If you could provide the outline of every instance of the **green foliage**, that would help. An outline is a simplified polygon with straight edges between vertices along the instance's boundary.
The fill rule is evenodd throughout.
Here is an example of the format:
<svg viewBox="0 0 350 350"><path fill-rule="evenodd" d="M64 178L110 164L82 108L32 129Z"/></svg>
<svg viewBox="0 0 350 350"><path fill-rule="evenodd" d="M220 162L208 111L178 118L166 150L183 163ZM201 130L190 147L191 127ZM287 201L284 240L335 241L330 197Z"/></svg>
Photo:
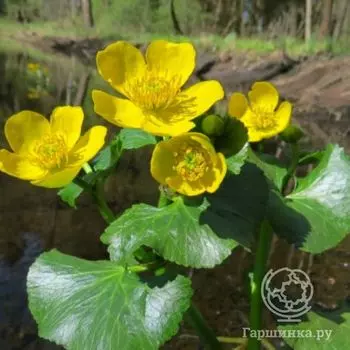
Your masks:
<svg viewBox="0 0 350 350"><path fill-rule="evenodd" d="M143 349L148 350L158 349L160 345L176 334L184 312L189 308L192 292L190 280L182 276L178 276L175 280L166 284L161 288L151 288L140 280L136 274L112 262L106 261L88 261L69 256L54 250L47 253L42 254L31 267L28 276L27 286L29 295L29 305L32 313L39 327L39 335L63 346L69 350L94 349L114 349L121 348L127 350Z"/></svg>
<svg viewBox="0 0 350 350"><path fill-rule="evenodd" d="M135 129L122 129L112 141L98 154L93 163L94 172L83 176L82 179L87 186L94 186L99 178L108 176L113 171L119 160L124 150L130 150L140 148L147 145L151 145L156 143L155 137L141 130ZM76 209L76 201L83 192L82 182L79 183L73 183L69 184L60 190L58 193L62 200L72 207Z"/></svg>
<svg viewBox="0 0 350 350"><path fill-rule="evenodd" d="M339 310L320 314L313 312L309 312L306 316L307 319L300 323L295 324L281 325L277 326L279 330L287 332L287 331L302 332L303 336L304 337L284 338L287 344L295 350L302 350L306 349L313 350L344 349L348 348L349 342L350 316L350 307L344 307ZM327 339L326 331L330 332Z"/></svg>
<svg viewBox="0 0 350 350"><path fill-rule="evenodd" d="M285 198L273 191L270 198L269 215L270 222L276 233L286 238L290 241L302 247L305 251L316 254L331 248L338 244L350 231L350 160L339 146L329 145L326 150L319 165L309 174L304 178L298 180L297 188Z"/></svg>
<svg viewBox="0 0 350 350"><path fill-rule="evenodd" d="M181 198L177 198L175 202L165 207L159 208L144 204L135 205L129 209L107 228L101 238L104 243L109 245L109 251L111 258L119 263L126 263L137 249L143 245L153 248L160 255L166 259L181 265L199 268L204 267L212 267L222 262L238 244L250 247L253 241L253 234L264 215L268 197L267 185L260 171L251 164L242 169L241 174L237 176L229 175L216 193L206 196L203 202L197 200L188 200L184 202ZM255 183L255 188L249 187L250 182Z"/></svg>
<svg viewBox="0 0 350 350"><path fill-rule="evenodd" d="M249 146L248 149L248 161L256 165L263 171L265 175L280 192L283 185L284 179L287 174L287 169L277 159L272 156L268 154L258 154L253 151Z"/></svg>

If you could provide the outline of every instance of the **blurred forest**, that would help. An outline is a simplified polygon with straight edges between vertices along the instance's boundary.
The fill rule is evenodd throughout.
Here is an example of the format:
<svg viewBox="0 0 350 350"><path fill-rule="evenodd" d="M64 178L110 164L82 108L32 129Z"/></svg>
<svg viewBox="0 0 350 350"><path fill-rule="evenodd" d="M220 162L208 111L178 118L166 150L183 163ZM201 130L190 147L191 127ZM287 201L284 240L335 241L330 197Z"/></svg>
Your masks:
<svg viewBox="0 0 350 350"><path fill-rule="evenodd" d="M212 34L225 37L229 35L240 37L262 36L271 39L283 37L290 37L300 39L347 39L350 35L350 0L344 0L127 0L0 0L0 11L1 17L22 23L47 22L58 22L63 27L76 26L93 28L103 35L113 32L180 34L187 36L206 34Z"/></svg>

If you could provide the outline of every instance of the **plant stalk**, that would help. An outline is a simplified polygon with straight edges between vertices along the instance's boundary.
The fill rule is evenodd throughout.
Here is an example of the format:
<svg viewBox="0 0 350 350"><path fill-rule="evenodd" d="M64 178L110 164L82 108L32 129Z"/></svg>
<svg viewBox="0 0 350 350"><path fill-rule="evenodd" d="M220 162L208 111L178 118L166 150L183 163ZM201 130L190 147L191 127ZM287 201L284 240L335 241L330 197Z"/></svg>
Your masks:
<svg viewBox="0 0 350 350"><path fill-rule="evenodd" d="M98 180L94 189L92 193L92 196L99 209L100 213L106 222L110 224L111 223L115 220L115 216L114 214L108 205L105 199L104 190L104 181Z"/></svg>
<svg viewBox="0 0 350 350"><path fill-rule="evenodd" d="M189 324L194 328L200 339L205 345L207 349L214 350L218 350L222 349L221 345L214 332L208 325L197 308L192 303L185 316L185 321Z"/></svg>
<svg viewBox="0 0 350 350"><path fill-rule="evenodd" d="M262 305L261 286L262 280L266 272L266 266L273 234L272 233L272 229L268 221L265 219L262 224L260 230L260 234L258 238L258 242L255 259L254 265L254 269L252 278L251 283L251 289L250 322L250 329L255 330L261 329L262 319ZM248 343L248 350L260 350L260 341L256 338L249 338Z"/></svg>
<svg viewBox="0 0 350 350"><path fill-rule="evenodd" d="M286 176L284 178L284 182L282 188L283 189L282 194L285 191L289 181L294 175L298 165L299 164L300 150L298 143L293 143L291 144L292 152L292 157L291 162L288 169Z"/></svg>

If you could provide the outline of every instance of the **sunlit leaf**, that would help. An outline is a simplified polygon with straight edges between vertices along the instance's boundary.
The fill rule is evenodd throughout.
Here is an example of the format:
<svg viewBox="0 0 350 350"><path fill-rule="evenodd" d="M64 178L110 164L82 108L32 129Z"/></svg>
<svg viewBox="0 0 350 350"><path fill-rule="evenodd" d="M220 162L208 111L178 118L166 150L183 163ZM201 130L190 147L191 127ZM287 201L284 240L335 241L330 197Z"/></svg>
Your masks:
<svg viewBox="0 0 350 350"><path fill-rule="evenodd" d="M27 283L30 309L38 325L40 336L63 346L68 350L95 349L115 349L132 350L139 349L150 350L157 349L166 341L176 334L184 312L189 308L192 292L190 280L181 276L159 288L151 288L146 284L141 282L137 275L110 261L87 261L63 254L55 250L40 256L30 269Z"/></svg>
<svg viewBox="0 0 350 350"><path fill-rule="evenodd" d="M302 350L306 349L311 350L324 350L335 349L333 350L347 349L349 345L350 317L350 309L348 308L344 310L326 313L322 315L314 312L310 312L306 315L307 319L301 323L284 325L277 326L279 327L277 328L286 334L294 334L294 337L284 337L284 341L295 350Z"/></svg>
<svg viewBox="0 0 350 350"><path fill-rule="evenodd" d="M215 194L184 202L181 198L177 198L175 202L165 207L159 208L144 204L134 205L109 226L101 238L104 243L109 245L109 252L112 259L124 264L129 259L133 252L143 245L153 248L156 252L167 260L174 262L180 265L195 267L212 267L222 262L239 243L249 247L253 240L253 234L264 215L268 196L267 184L261 172L253 165L244 166L240 176L229 175Z"/></svg>
<svg viewBox="0 0 350 350"><path fill-rule="evenodd" d="M296 244L306 251L313 253L318 253L336 246L350 231L350 160L344 153L343 149L338 146L329 145L326 150L321 161L317 167L304 178L298 180L297 188L285 198L275 194L270 197L269 216L272 225L276 233L286 238L291 242Z"/></svg>

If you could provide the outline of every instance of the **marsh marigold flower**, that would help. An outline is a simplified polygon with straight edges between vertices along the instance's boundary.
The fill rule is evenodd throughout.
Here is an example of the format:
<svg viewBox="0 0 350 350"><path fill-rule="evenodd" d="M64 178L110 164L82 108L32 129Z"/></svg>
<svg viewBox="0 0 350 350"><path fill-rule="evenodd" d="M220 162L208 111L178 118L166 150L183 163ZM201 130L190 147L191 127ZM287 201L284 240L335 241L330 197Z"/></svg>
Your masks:
<svg viewBox="0 0 350 350"><path fill-rule="evenodd" d="M154 149L151 161L151 172L153 177L160 183L168 186L179 193L189 196L194 196L206 192L213 193L218 189L225 176L227 169L225 158L223 154L216 152L208 137L200 133L191 132L176 136L168 140L159 142Z"/></svg>
<svg viewBox="0 0 350 350"><path fill-rule="evenodd" d="M249 142L257 142L263 139L272 137L280 133L289 125L291 117L292 107L291 103L286 101L281 103L277 109L279 98L278 92L274 86L267 82L257 82L253 84L251 91L248 94L249 102L243 93L233 93L229 102L229 115L238 119L245 125L248 130Z"/></svg>
<svg viewBox="0 0 350 350"><path fill-rule="evenodd" d="M10 117L5 124L5 135L13 152L4 149L0 149L0 171L23 180L28 180L34 185L52 188L56 188L64 186L71 182L86 162L93 158L103 145L107 129L101 125L93 127L81 137L81 128L84 116L81 107L56 107L52 114L50 122L43 116L31 111L23 111Z"/></svg>
<svg viewBox="0 0 350 350"><path fill-rule="evenodd" d="M135 47L127 42L121 41L111 44L97 54L97 67L100 74L111 86L126 98L119 98L98 90L93 91L92 96L94 103L95 112L110 122L120 127L139 128L155 135L164 136L174 136L188 131L194 127L192 120L205 112L217 101L223 98L225 92L218 81L207 81L198 83L186 89L180 90L195 69L195 51L193 45L186 43L176 44L161 40L153 41L148 47L145 56Z"/></svg>

